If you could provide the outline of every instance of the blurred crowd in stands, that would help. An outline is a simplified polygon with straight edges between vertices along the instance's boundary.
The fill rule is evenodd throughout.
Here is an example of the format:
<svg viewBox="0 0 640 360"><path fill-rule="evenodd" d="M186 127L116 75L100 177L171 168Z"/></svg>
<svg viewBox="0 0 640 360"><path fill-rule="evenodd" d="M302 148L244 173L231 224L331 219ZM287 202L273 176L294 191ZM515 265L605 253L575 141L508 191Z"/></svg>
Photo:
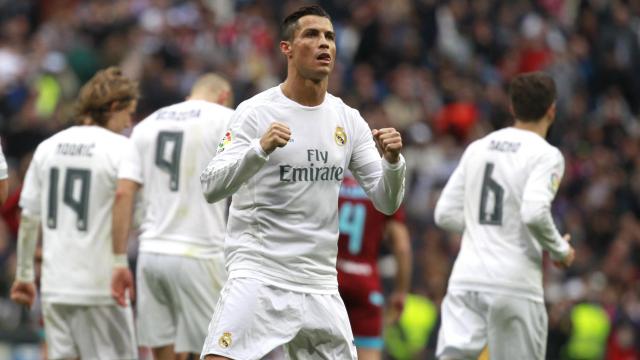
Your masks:
<svg viewBox="0 0 640 360"><path fill-rule="evenodd" d="M511 122L506 84L517 73L545 69L555 78L559 94L557 119L548 140L563 151L567 169L552 212L562 233L570 233L577 252L575 265L567 272L555 269L549 260L545 266L545 286L549 317L548 359L640 359L640 70L640 0L326 0L317 2L331 14L337 35L338 62L330 81L330 91L360 111L371 127L394 126L403 133L408 167L406 206L414 251L413 295L408 301L406 315L387 334L389 356L399 359L431 359L434 352L438 310L461 238L435 228L432 213L440 191L468 143ZM14 277L16 237L19 215L18 201L22 178L36 144L54 132L69 125L77 89L100 68L117 64L140 82L142 96L136 117L138 121L158 108L182 100L198 75L211 69L230 79L239 102L284 80L286 64L278 48L279 22L289 11L309 2L294 0L46 0L0 1L0 135L10 168L11 197L0 212L0 344L38 341L39 309L27 311L8 301L8 290Z"/></svg>

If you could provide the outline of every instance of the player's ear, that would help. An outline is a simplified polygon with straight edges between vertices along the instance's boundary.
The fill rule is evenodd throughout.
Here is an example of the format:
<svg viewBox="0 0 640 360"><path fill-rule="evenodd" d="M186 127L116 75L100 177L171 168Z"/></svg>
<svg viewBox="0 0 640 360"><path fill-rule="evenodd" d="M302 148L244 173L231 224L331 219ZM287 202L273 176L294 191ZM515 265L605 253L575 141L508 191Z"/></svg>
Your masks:
<svg viewBox="0 0 640 360"><path fill-rule="evenodd" d="M290 57L291 53L291 42L282 40L281 42L280 40L280 49L283 54L288 58Z"/></svg>
<svg viewBox="0 0 640 360"><path fill-rule="evenodd" d="M556 102L554 101L548 109L546 115L548 119L552 122L555 120L556 114Z"/></svg>
<svg viewBox="0 0 640 360"><path fill-rule="evenodd" d="M221 105L230 107L230 102L231 95L230 91L224 90L223 90L218 93L217 100L216 102Z"/></svg>

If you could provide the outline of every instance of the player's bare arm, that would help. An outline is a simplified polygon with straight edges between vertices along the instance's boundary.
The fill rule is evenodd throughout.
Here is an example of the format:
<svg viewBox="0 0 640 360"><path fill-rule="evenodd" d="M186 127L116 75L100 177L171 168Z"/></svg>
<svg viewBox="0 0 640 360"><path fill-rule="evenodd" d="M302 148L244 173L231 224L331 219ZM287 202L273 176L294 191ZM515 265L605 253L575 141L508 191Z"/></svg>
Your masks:
<svg viewBox="0 0 640 360"><path fill-rule="evenodd" d="M260 140L260 144L265 153L269 154L273 152L276 148L280 147L284 147L289 141L291 136L291 132L289 127L285 124L280 122L273 122L268 129L263 135Z"/></svg>
<svg viewBox="0 0 640 360"><path fill-rule="evenodd" d="M6 200L8 197L8 192L9 188L8 181L7 179L4 179L0 180L0 204L3 204Z"/></svg>
<svg viewBox="0 0 640 360"><path fill-rule="evenodd" d="M132 180L124 179L118 181L113 208L112 229L113 252L115 260L112 275L111 288L112 296L120 306L127 306L126 297L127 291L131 300L135 299L135 287L133 283L133 277L128 265L126 252L127 248L127 242L132 220L134 199L140 185Z"/></svg>
<svg viewBox="0 0 640 360"><path fill-rule="evenodd" d="M402 139L400 133L394 128L383 128L381 129L375 129L371 131L373 135L376 143L380 150L382 151L383 155L388 162L393 164L398 162L400 158L400 154L402 147Z"/></svg>
<svg viewBox="0 0 640 360"><path fill-rule="evenodd" d="M397 322L402 314L406 298L410 288L411 279L412 257L412 251L410 241L410 237L407 226L403 223L395 220L390 220L387 225L386 229L390 239L393 253L397 266L397 270L395 280L395 288L389 299L390 315L389 320L392 322Z"/></svg>

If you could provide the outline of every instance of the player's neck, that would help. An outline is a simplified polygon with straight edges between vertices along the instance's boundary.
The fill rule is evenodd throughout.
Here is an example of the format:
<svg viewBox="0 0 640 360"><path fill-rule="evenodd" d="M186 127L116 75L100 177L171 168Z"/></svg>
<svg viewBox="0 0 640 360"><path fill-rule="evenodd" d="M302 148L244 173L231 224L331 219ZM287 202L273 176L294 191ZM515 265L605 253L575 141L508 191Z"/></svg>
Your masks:
<svg viewBox="0 0 640 360"><path fill-rule="evenodd" d="M514 126L514 128L530 131L535 133L544 138L546 137L550 124L545 118L541 120L536 122L527 122L521 121L516 119Z"/></svg>
<svg viewBox="0 0 640 360"><path fill-rule="evenodd" d="M304 106L317 106L323 103L327 91L328 83L328 77L318 82L308 79L306 79L297 74L289 74L289 75L282 85L281 90L286 97Z"/></svg>

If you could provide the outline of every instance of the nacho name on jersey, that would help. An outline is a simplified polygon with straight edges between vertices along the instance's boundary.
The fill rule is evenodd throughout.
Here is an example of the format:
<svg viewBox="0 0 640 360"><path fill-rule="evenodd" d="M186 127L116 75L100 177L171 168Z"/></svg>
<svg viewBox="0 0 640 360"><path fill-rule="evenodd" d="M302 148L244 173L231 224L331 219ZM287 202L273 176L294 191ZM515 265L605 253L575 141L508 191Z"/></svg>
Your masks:
<svg viewBox="0 0 640 360"><path fill-rule="evenodd" d="M304 154L308 165L304 166L295 166L288 164L280 164L280 181L283 182L320 181L343 181L344 170L343 166L331 165L329 161L329 151L316 149L307 149Z"/></svg>
<svg viewBox="0 0 640 360"><path fill-rule="evenodd" d="M491 140L489 144L489 150L503 152L515 153L520 149L521 143L519 142L503 141L495 140Z"/></svg>

